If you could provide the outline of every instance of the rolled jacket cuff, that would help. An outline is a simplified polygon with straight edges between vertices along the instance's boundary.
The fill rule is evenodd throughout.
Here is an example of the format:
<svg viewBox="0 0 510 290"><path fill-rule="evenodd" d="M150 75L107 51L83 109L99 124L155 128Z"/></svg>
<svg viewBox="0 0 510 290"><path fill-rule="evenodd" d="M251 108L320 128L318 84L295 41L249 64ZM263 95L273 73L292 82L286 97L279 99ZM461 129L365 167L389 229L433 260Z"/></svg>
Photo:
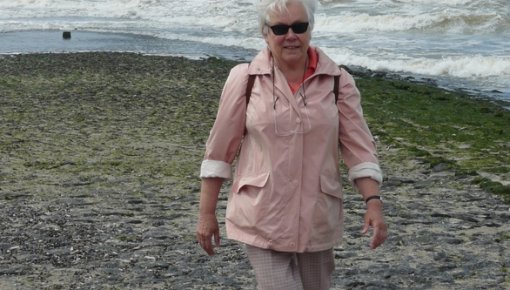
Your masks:
<svg viewBox="0 0 510 290"><path fill-rule="evenodd" d="M219 178L230 179L232 178L232 174L231 165L223 161L215 160L203 160L201 166L200 178Z"/></svg>
<svg viewBox="0 0 510 290"><path fill-rule="evenodd" d="M349 172L348 177L350 182L353 183L355 179L361 178L368 177L376 181L380 184L381 184L383 179L382 172L378 164L370 162L365 162L354 166L353 167L349 169Z"/></svg>

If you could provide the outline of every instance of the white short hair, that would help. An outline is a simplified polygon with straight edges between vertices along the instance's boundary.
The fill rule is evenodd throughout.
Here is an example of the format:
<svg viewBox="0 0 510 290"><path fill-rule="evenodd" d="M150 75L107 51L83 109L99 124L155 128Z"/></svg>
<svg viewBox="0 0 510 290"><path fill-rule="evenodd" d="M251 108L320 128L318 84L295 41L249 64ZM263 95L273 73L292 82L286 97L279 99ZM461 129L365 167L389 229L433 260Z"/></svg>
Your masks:
<svg viewBox="0 0 510 290"><path fill-rule="evenodd" d="M312 30L314 26L314 16L317 6L317 0L261 0L258 6L258 10L259 18L258 16L259 24L259 29L263 35L267 34L267 30L266 25L269 21L269 15L274 12L281 12L286 11L289 3L298 3L302 4L307 14L308 18L309 25L309 29Z"/></svg>

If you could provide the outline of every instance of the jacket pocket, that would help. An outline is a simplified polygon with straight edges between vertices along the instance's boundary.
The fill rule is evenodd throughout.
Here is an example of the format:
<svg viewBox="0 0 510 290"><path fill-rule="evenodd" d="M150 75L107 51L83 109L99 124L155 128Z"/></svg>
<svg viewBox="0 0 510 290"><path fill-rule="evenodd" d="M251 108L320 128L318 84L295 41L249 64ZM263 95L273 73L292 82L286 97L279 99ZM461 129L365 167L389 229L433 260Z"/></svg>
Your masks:
<svg viewBox="0 0 510 290"><path fill-rule="evenodd" d="M342 187L339 176L337 174L328 172L323 172L320 176L320 184L321 190L322 192L337 198L341 199L343 198Z"/></svg>
<svg viewBox="0 0 510 290"><path fill-rule="evenodd" d="M343 216L343 199L342 188L339 176L334 170L329 172L323 172L320 177L320 188L321 192L318 194L313 211L312 222L311 245L332 245L338 242L342 232Z"/></svg>
<svg viewBox="0 0 510 290"><path fill-rule="evenodd" d="M256 187L261 188L265 186L269 178L269 172L268 172L256 175L244 176L240 178L234 183L232 188L232 192L237 193L241 193L241 192L249 187Z"/></svg>

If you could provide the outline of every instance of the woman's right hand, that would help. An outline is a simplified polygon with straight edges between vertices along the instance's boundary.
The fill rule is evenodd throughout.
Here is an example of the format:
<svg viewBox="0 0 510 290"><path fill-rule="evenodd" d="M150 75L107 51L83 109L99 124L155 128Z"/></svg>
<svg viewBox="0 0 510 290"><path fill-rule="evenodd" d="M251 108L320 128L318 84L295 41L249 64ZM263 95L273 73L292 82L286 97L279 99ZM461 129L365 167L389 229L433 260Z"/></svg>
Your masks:
<svg viewBox="0 0 510 290"><path fill-rule="evenodd" d="M216 215L214 214L200 214L198 220L196 232L197 234L197 240L201 246L209 256L215 255L214 248L220 246L220 240L219 227Z"/></svg>

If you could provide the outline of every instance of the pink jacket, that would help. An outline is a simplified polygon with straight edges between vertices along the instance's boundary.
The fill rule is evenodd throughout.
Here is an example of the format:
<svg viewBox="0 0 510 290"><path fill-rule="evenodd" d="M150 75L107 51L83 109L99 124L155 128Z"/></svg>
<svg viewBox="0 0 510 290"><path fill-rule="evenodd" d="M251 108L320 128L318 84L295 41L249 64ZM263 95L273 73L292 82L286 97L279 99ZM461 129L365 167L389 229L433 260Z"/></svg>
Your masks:
<svg viewBox="0 0 510 290"><path fill-rule="evenodd" d="M319 59L316 72L306 80L296 94L292 93L282 73L275 67L273 76L273 65L268 49L260 52L250 64L240 64L232 69L223 89L217 117L207 142L205 155L201 169L201 178L213 177L232 178L232 162L239 153L226 213L227 237L253 246L288 252L312 252L332 248L341 240L343 229L343 197L339 166L339 146L344 161L349 169L349 180L367 176L381 182L382 176L376 155L375 143L363 117L359 93L351 75L341 69L318 48ZM245 93L248 73L257 75L249 103L246 109ZM333 75L341 75L338 107L334 105ZM246 125L247 130L243 140Z"/></svg>

